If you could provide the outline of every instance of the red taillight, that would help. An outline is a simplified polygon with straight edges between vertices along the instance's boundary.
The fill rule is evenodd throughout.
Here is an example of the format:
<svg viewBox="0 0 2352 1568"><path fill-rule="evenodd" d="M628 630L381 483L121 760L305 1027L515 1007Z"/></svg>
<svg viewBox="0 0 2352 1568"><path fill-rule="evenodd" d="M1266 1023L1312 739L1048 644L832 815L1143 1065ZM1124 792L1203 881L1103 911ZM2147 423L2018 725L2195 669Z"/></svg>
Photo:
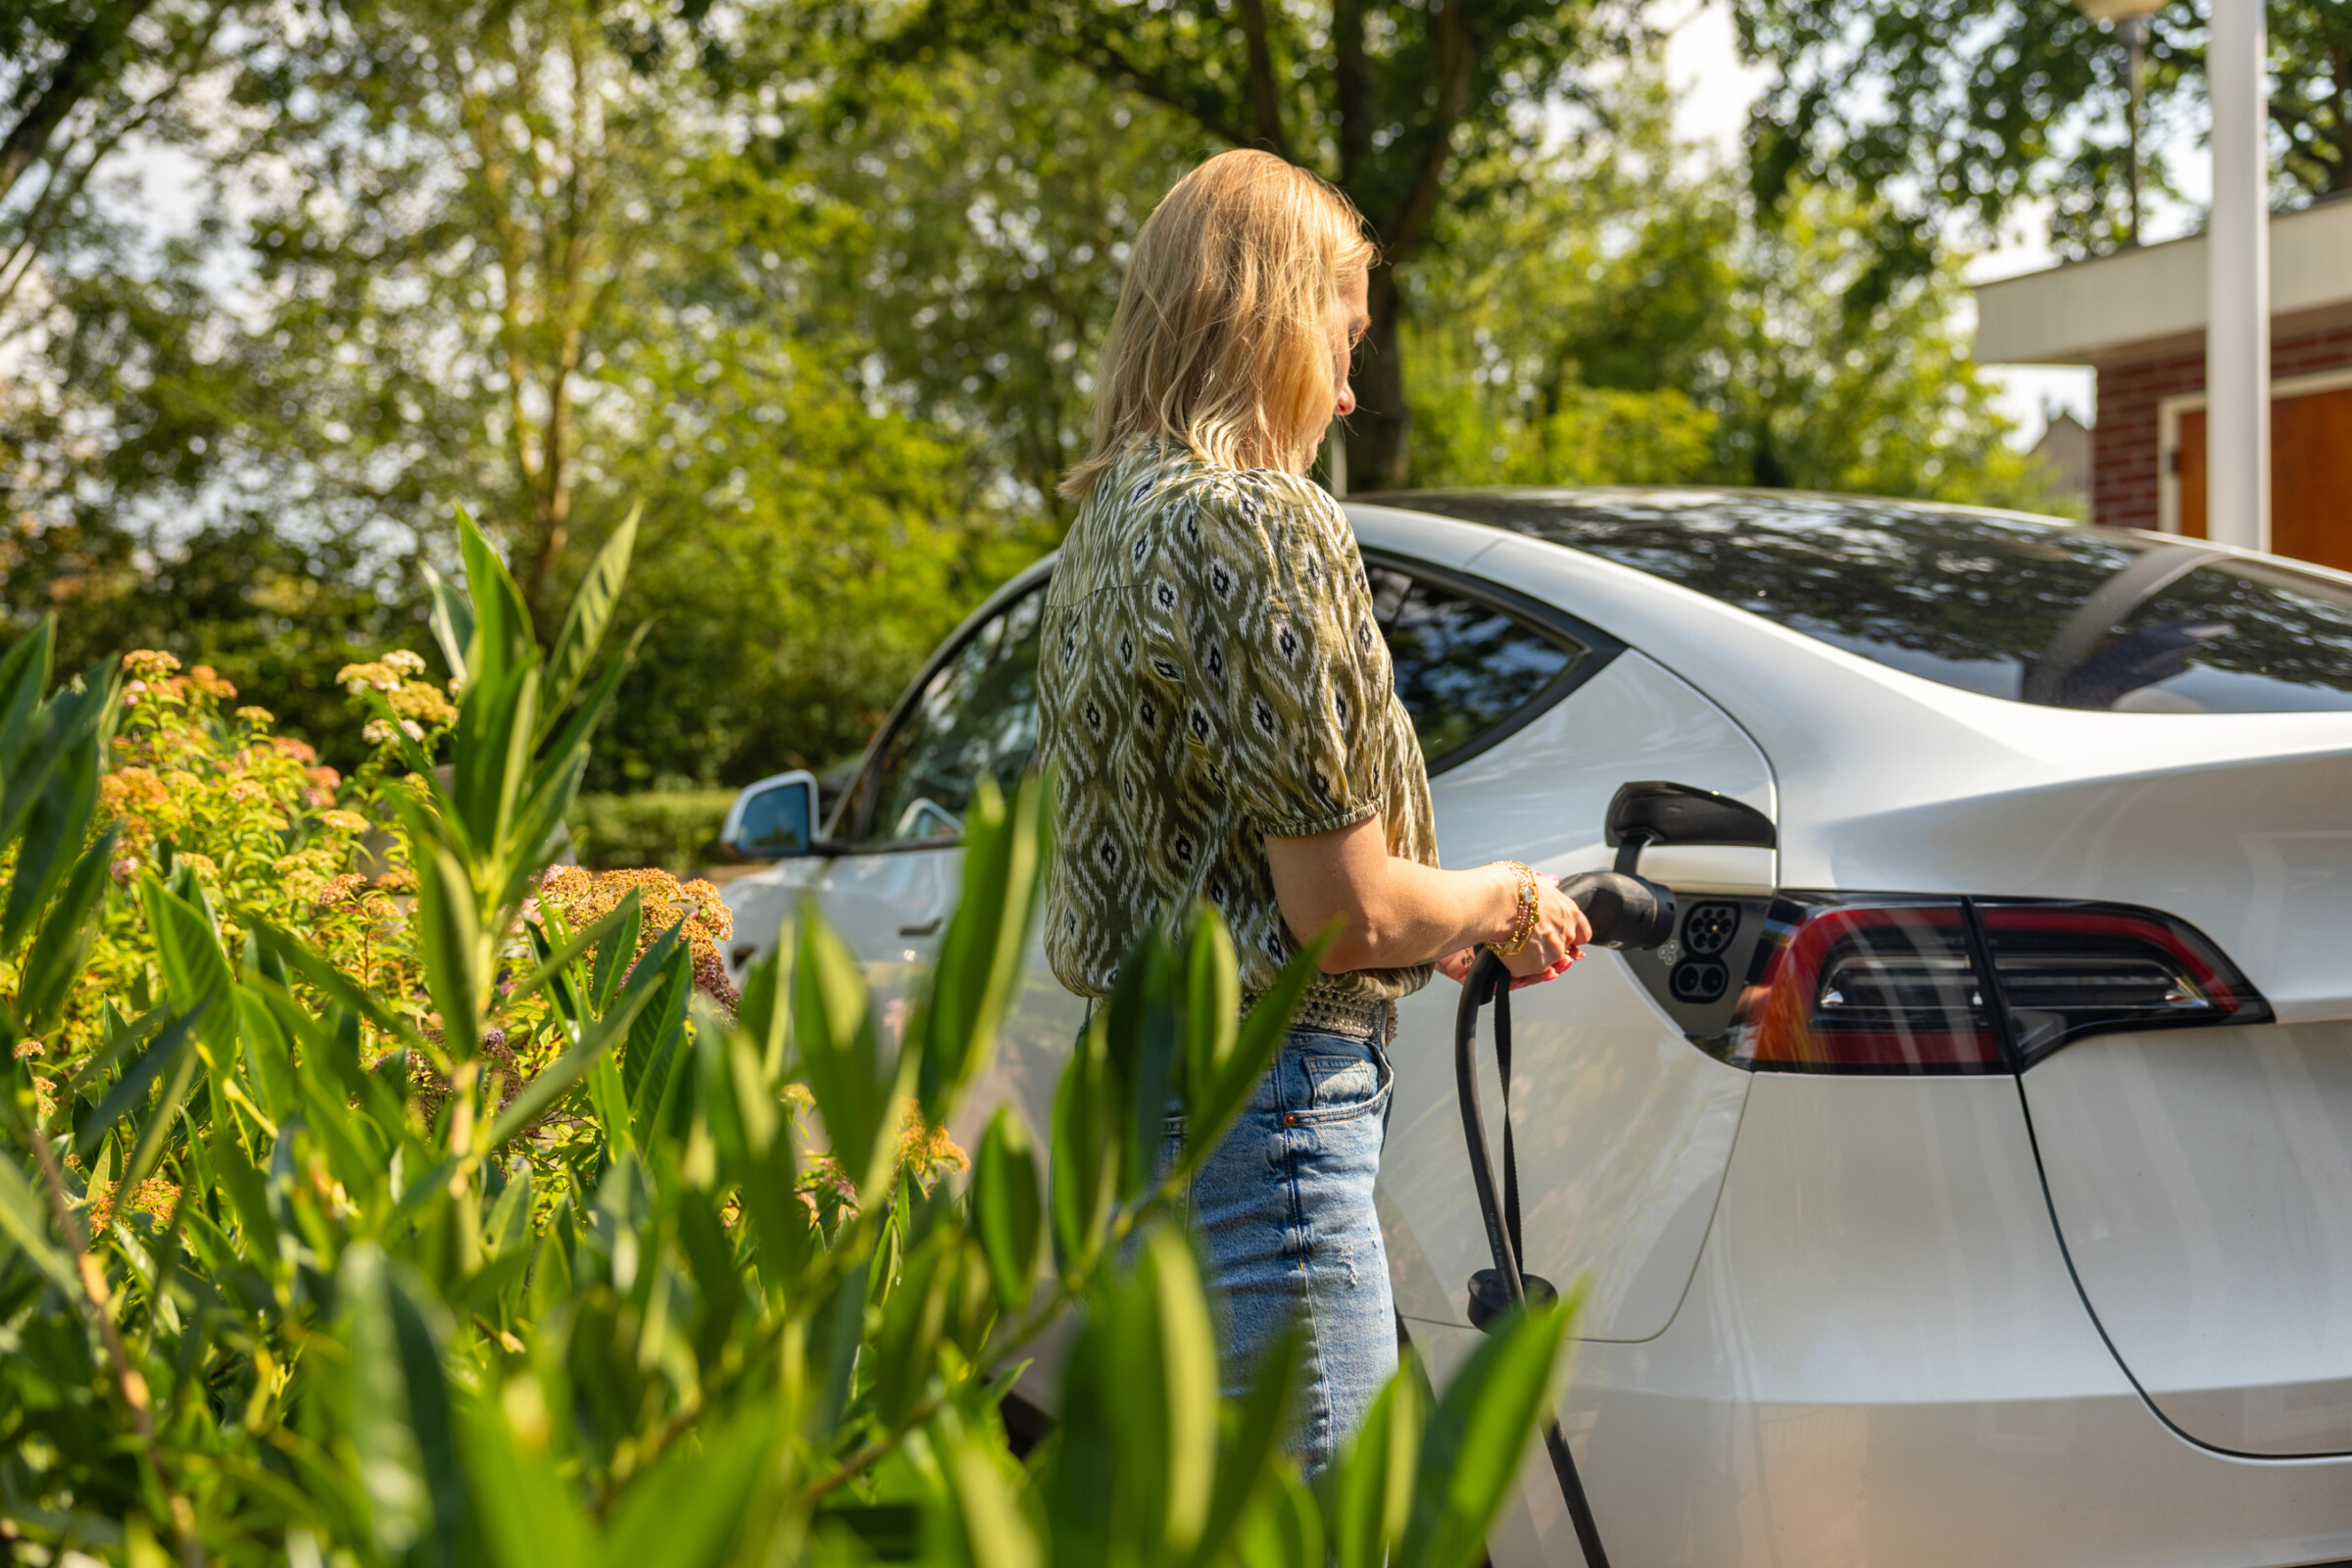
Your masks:
<svg viewBox="0 0 2352 1568"><path fill-rule="evenodd" d="M2259 1022L2272 1016L2267 1004L2222 953L2190 925L2155 911L2120 906L1975 900L2022 1062L2029 1063L2076 1037L2114 1030Z"/></svg>
<svg viewBox="0 0 2352 1568"><path fill-rule="evenodd" d="M1962 906L1950 901L1886 902L1865 905L1782 906L1797 916L1769 958L1735 1061L1764 1069L1885 1072L2003 1070L2007 1064L1974 971Z"/></svg>
<svg viewBox="0 0 2352 1568"><path fill-rule="evenodd" d="M1762 1070L1884 1073L1972 1073L2023 1067L2075 1037L2105 1031L2258 1021L2270 1016L2267 1004L2222 954L2192 928L2167 915L2131 906L2034 901L1794 896L1776 903L1752 984L1740 1001L1734 1062ZM1986 986L1982 966L1988 956L1997 984Z"/></svg>

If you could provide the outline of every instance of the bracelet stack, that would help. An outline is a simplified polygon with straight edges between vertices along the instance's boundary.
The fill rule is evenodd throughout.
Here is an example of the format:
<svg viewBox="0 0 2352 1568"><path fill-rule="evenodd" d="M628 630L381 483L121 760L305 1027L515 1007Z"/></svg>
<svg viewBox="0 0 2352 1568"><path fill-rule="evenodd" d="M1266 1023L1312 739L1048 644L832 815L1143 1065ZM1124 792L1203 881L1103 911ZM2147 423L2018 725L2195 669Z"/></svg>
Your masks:
<svg viewBox="0 0 2352 1568"><path fill-rule="evenodd" d="M1511 868L1518 880L1518 903L1511 935L1504 943L1489 945L1498 956L1506 957L1514 956L1524 949L1535 928L1539 909L1538 880L1531 867L1520 860L1499 862Z"/></svg>

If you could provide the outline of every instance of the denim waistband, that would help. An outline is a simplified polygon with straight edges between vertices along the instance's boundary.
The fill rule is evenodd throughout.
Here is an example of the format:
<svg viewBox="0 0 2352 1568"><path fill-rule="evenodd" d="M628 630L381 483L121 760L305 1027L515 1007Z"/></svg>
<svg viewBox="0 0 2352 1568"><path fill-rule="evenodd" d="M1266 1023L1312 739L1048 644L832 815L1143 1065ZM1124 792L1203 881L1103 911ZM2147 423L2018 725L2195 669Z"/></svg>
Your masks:
<svg viewBox="0 0 2352 1568"><path fill-rule="evenodd" d="M1334 995L1318 991L1308 993L1291 1026L1296 1030L1312 1030L1351 1036L1388 1036L1392 1004L1385 1000ZM1259 1000L1256 996L1244 998L1245 1012Z"/></svg>

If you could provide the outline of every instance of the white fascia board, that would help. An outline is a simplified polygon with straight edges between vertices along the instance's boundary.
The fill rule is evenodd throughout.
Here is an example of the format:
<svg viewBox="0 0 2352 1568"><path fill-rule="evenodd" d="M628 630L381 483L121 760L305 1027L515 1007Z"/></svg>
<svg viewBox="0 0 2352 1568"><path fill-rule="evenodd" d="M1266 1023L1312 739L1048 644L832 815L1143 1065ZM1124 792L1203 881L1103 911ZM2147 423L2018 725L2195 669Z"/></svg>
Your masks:
<svg viewBox="0 0 2352 1568"><path fill-rule="evenodd" d="M2101 364L2144 357L2170 340L2202 336L2208 302L2206 241L2201 234L1979 285L1975 358L1982 364ZM2312 207L2271 220L2272 307L2275 318L2352 308L2352 200Z"/></svg>

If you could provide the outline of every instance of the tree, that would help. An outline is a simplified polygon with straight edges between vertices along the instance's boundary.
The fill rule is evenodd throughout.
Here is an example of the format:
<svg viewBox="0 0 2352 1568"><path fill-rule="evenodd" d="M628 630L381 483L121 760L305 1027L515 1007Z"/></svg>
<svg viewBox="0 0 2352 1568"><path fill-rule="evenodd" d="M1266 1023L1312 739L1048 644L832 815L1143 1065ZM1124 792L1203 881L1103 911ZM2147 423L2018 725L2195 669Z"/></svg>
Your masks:
<svg viewBox="0 0 2352 1568"><path fill-rule="evenodd" d="M227 0L23 0L0 9L0 322L6 322L49 241L73 221L96 170L126 138L167 129L187 82L218 62L216 46L231 11Z"/></svg>
<svg viewBox="0 0 2352 1568"><path fill-rule="evenodd" d="M1354 382L1362 405L1348 433L1350 479L1360 488L1398 488L1409 479L1411 413L1404 364L1405 276L1437 240L1448 215L1475 206L1488 187L1463 173L1540 140L1542 106L1573 90L1574 68L1608 48L1631 24L1593 0L1334 0L1328 5L1266 5L1263 0L1176 0L1152 6L1116 0L933 0L896 37L904 51L920 52L939 39L983 47L1008 39L1095 74L1104 82L1186 117L1219 143L1263 148L1324 174L1365 214L1390 265L1374 270L1370 292L1371 323Z"/></svg>
<svg viewBox="0 0 2352 1568"><path fill-rule="evenodd" d="M1593 120L1486 210L1461 220L1440 258L1417 271L1412 352L1422 368L1415 469L1428 483L1723 483L1870 493L2048 509L2044 477L2004 440L2009 431L1968 360L1957 321L1960 282L1950 258L1908 277L1879 274L1874 210L1832 187L1797 186L1777 209L1746 198L1709 161L1672 140L1672 106L1655 54L1637 54L1629 72L1595 96Z"/></svg>
<svg viewBox="0 0 2352 1568"><path fill-rule="evenodd" d="M114 597L109 630L150 626L154 590L207 580L222 589L152 641L250 683L275 659L327 668L357 655L274 602L279 570L218 573L208 561L305 559L330 570L305 604L349 612L353 634L419 645L420 563L446 559L451 507L465 504L504 540L528 604L542 614L627 507L644 504L643 600L655 622L594 782L607 789L671 779L712 784L854 750L925 652L986 589L1036 552L1004 468L973 448L994 426L956 419L880 367L861 284L894 269L905 200L869 210L831 189L855 151L817 145L815 166L761 142L772 102L715 96L666 12L556 0L493 7L397 0L308 9L247 62L236 95L259 112L217 168L222 207L250 215L220 247L250 246L251 281L227 298L187 271L168 288L96 259L74 292L61 381L75 391L27 481L19 551L75 590ZM115 392L102 443L69 463L67 436L100 390ZM153 533L132 519L168 505L200 507L217 521ZM326 685L321 714L298 703L285 715L343 740ZM42 609L29 580L9 590L20 617ZM943 273L956 275L953 247L927 237Z"/></svg>
<svg viewBox="0 0 2352 1568"><path fill-rule="evenodd" d="M2105 29L2060 0L1925 0L1915 5L1856 7L1830 0L1735 0L1743 49L1778 74L1753 115L1752 178L1759 197L1777 201L1795 178L1829 180L1886 203L1880 242L1892 268L1916 270L1932 264L1936 228L1955 215L1979 234L1993 231L2024 203L2049 202L2051 244L2064 255L2081 255L2127 239L2122 212L2124 54ZM2269 6L2274 137L2281 196L2310 198L2352 188L2352 13L2338 0L2273 0ZM2149 113L2156 120L2203 121L2203 22L2184 5L2158 13L2148 59Z"/></svg>

